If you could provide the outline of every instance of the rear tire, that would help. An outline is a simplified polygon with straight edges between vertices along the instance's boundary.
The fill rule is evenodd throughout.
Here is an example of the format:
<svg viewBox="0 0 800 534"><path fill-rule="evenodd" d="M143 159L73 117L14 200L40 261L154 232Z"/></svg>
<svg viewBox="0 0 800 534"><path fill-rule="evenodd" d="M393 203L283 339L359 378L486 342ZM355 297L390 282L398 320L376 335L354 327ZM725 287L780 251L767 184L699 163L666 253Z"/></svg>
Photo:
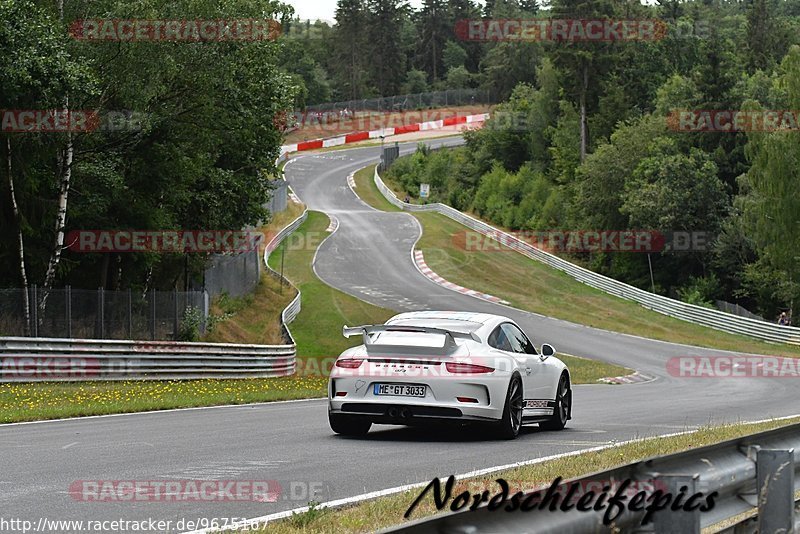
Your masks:
<svg viewBox="0 0 800 534"><path fill-rule="evenodd" d="M572 402L572 394L567 374L563 374L560 378L556 395L556 404L553 415L546 421L539 423L539 427L544 430L552 431L556 431L564 429L571 414Z"/></svg>
<svg viewBox="0 0 800 534"><path fill-rule="evenodd" d="M507 440L512 440L518 437L521 428L523 411L523 392L521 379L515 375L511 380L506 397L502 418L499 422L494 425L495 433L499 439Z"/></svg>
<svg viewBox="0 0 800 534"><path fill-rule="evenodd" d="M371 427L372 423L368 420L362 419L357 417L340 414L328 413L330 428L337 434L348 436L362 436L367 434Z"/></svg>

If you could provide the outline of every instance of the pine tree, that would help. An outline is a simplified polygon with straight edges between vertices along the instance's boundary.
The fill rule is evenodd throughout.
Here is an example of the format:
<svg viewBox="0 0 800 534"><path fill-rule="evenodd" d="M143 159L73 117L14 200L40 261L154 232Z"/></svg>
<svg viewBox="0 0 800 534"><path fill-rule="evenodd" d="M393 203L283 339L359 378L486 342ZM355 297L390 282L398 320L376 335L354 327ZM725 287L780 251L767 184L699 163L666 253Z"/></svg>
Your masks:
<svg viewBox="0 0 800 534"><path fill-rule="evenodd" d="M589 142L588 121L589 109L596 97L597 88L601 87L600 78L606 70L610 53L608 48L616 43L568 41L557 42L552 54L555 66L564 73L565 90L577 105L580 116L580 156L582 161L586 158ZM611 3L605 0L556 0L552 6L553 18L567 20L581 20L613 18L613 11Z"/></svg>
<svg viewBox="0 0 800 534"><path fill-rule="evenodd" d="M444 74L442 54L448 37L452 32L452 26L448 28L447 7L444 0L424 0L423 6L419 16L419 28L420 38L418 50L418 55L421 59L421 65L435 84Z"/></svg>
<svg viewBox="0 0 800 534"><path fill-rule="evenodd" d="M747 35L748 67L751 73L757 70L767 70L775 63L771 53L775 36L775 26L768 0L754 0L747 14Z"/></svg>
<svg viewBox="0 0 800 534"><path fill-rule="evenodd" d="M349 99L354 100L362 98L362 92L364 84L363 75L363 68L364 30L366 22L366 9L363 0L338 0L336 11L336 25L334 35L334 54L339 64L342 68L342 79L340 84Z"/></svg>
<svg viewBox="0 0 800 534"><path fill-rule="evenodd" d="M407 15L407 4L402 0L367 0L367 22L371 72L371 83L375 85L382 96L390 96L398 93L406 75L406 60L403 50L402 30L403 20Z"/></svg>

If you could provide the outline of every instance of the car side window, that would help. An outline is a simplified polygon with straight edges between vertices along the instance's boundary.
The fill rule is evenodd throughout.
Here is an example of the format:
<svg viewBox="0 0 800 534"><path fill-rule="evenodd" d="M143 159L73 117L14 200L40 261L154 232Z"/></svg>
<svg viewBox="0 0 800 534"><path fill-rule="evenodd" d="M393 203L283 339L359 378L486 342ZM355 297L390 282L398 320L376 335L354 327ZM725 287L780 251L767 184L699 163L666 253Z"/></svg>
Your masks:
<svg viewBox="0 0 800 534"><path fill-rule="evenodd" d="M515 352L534 355L538 354L530 341L520 329L514 325L509 323L506 323L501 326L508 337Z"/></svg>
<svg viewBox="0 0 800 534"><path fill-rule="evenodd" d="M488 337L487 342L490 346L496 349L508 352L515 352L509 340L507 335L503 330L501 325L496 328Z"/></svg>

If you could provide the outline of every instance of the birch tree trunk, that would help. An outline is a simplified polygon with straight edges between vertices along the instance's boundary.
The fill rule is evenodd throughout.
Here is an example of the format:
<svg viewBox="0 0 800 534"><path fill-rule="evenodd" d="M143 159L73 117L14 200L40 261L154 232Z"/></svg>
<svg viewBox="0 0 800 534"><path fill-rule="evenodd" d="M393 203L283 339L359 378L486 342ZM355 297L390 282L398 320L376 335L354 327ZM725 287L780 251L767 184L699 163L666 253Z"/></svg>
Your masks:
<svg viewBox="0 0 800 534"><path fill-rule="evenodd" d="M43 286L45 291L41 307L43 311L48 290L51 289L56 275L56 270L60 261L64 241L67 210L71 178L71 174L74 151L72 133L67 132L67 144L64 153L60 155L59 174L58 208L55 223L55 234L53 246ZM69 113L69 101L67 97L64 112Z"/></svg>
<svg viewBox="0 0 800 534"><path fill-rule="evenodd" d="M17 225L18 241L19 266L23 292L23 303L25 319L25 332L26 336L30 336L32 331L30 317L30 299L28 287L28 282L25 264L24 244L21 223L21 219L17 202L16 200L13 176L12 153L12 146L10 136L6 142L7 154L7 170L9 187L14 219Z"/></svg>

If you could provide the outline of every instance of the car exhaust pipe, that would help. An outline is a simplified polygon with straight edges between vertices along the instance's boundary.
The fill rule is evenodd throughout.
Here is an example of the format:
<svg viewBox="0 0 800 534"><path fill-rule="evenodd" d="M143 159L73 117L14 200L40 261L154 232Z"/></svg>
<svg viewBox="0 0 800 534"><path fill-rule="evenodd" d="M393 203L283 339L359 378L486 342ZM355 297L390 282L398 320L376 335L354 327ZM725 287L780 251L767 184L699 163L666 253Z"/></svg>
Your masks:
<svg viewBox="0 0 800 534"><path fill-rule="evenodd" d="M406 419L408 419L412 417L412 414L409 409L403 409L400 413L400 417Z"/></svg>
<svg viewBox="0 0 800 534"><path fill-rule="evenodd" d="M390 408L388 412L389 417L396 418L399 416L399 410L396 408Z"/></svg>

